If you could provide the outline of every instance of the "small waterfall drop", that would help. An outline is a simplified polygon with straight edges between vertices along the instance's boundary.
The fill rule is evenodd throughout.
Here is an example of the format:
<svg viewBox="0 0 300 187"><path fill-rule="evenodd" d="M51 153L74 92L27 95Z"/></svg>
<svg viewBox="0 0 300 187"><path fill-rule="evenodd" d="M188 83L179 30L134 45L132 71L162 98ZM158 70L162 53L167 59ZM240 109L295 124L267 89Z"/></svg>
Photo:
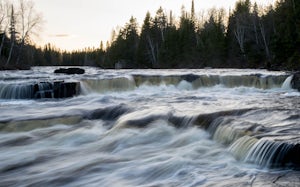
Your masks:
<svg viewBox="0 0 300 187"><path fill-rule="evenodd" d="M99 93L124 91L133 90L136 86L133 78L131 77L117 77L119 78L105 79L89 79L83 80L81 81L82 87L81 85L81 90L83 90L83 93L86 94L93 92Z"/></svg>
<svg viewBox="0 0 300 187"><path fill-rule="evenodd" d="M299 153L298 147L292 144L287 143L283 142L269 141L270 140L261 139L255 143L249 151L247 156L245 157L245 161L248 162L257 164L264 167L285 167L289 165L298 165L299 163L298 156L297 158L297 153ZM295 153L296 150L296 155Z"/></svg>
<svg viewBox="0 0 300 187"><path fill-rule="evenodd" d="M78 82L74 82L54 81L55 82L50 81L48 82L32 82L24 83L4 84L0 84L0 99L32 99L53 98L63 98L72 97L76 95L80 94L80 88L79 90L80 85Z"/></svg>
<svg viewBox="0 0 300 187"><path fill-rule="evenodd" d="M239 160L244 160L248 154L250 150L253 146L258 140L257 139L246 135L240 138L231 145L229 149L232 154Z"/></svg>
<svg viewBox="0 0 300 187"><path fill-rule="evenodd" d="M43 82L39 82L41 83L36 83L33 87L34 91L32 92L34 92L34 96L32 97L37 98L54 98L54 94L53 89L54 86L53 83Z"/></svg>
<svg viewBox="0 0 300 187"><path fill-rule="evenodd" d="M292 75L287 78L286 79L282 85L281 88L287 90L292 88L291 84L292 78L293 80L293 75Z"/></svg>
<svg viewBox="0 0 300 187"><path fill-rule="evenodd" d="M33 96L33 89L32 85L27 84L23 84L19 83L21 84L0 84L0 98L5 99L25 99L32 98Z"/></svg>

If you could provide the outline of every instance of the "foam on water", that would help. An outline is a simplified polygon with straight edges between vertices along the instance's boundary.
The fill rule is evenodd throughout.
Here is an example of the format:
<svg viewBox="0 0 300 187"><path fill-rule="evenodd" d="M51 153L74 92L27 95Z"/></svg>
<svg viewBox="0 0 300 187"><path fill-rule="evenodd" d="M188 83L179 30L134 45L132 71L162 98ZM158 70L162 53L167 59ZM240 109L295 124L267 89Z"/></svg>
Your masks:
<svg viewBox="0 0 300 187"><path fill-rule="evenodd" d="M82 95L66 99L30 100L0 99L0 186L204 186L258 186L275 185L289 177L290 186L298 186L300 182L296 180L300 173L292 169L299 163L299 114L300 110L299 93L289 88L290 76L283 72L269 72L262 70L107 70L88 68L85 75L54 75L52 67L41 68L37 67L29 72L5 72L5 76L0 76L1 83L10 84L19 83L20 79L30 82L39 77L51 80L79 81ZM275 178L272 182L263 179L270 176Z"/></svg>
<svg viewBox="0 0 300 187"><path fill-rule="evenodd" d="M53 127L42 130L36 130L27 134L30 139L22 146L7 147L7 145L1 149L1 159L7 162L1 162L1 171L6 177L1 179L1 184L9 184L13 181L16 185L20 182L29 185L66 185L77 186L89 184L93 185L100 184L104 186L118 185L120 183L128 186L151 185L165 185L188 186L191 184L208 184L223 180L228 174L233 175L243 171L237 168L238 163L227 153L226 149L210 139L208 134L199 128L177 129L171 126L164 120L153 121L149 128L143 129L136 129L128 128L115 130L113 134L99 124L95 125L91 122L87 126L79 128ZM18 172L22 173L22 177L15 178L15 172L16 168ZM217 169L220 177L216 177L213 171ZM15 136L23 136L26 134L23 133ZM11 157L17 153L19 157Z"/></svg>

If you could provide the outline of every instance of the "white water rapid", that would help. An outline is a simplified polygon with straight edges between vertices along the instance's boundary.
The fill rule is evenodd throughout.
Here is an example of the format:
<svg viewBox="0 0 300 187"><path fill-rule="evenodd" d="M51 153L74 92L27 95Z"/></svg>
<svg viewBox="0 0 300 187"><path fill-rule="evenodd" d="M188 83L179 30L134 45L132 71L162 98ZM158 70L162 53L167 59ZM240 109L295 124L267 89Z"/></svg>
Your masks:
<svg viewBox="0 0 300 187"><path fill-rule="evenodd" d="M70 187L83 186L124 187L141 186L145 187L160 186L182 186L186 187L211 186L300 186L300 181L300 114L300 93L290 87L292 77L286 72L271 72L262 70L209 69L205 70L107 70L85 67L85 74L79 75L54 74L54 67L36 67L28 71L0 71L0 186L40 186L66 186Z"/></svg>

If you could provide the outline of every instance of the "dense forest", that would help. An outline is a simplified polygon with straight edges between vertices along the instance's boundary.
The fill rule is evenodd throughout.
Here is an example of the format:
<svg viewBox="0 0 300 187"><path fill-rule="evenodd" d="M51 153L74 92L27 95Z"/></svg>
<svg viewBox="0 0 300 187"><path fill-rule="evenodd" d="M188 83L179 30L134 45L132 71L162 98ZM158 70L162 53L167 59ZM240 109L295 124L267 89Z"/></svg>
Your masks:
<svg viewBox="0 0 300 187"><path fill-rule="evenodd" d="M275 70L300 70L300 0L279 0L273 5L266 7L259 7L256 3L252 3L248 0L238 0L233 10L215 9L200 13L196 12L196 8L192 0L189 10L182 6L180 18L174 17L172 11L166 12L161 6L153 17L148 11L145 16L144 21L140 27L135 17L131 17L124 27L112 33L111 41L106 42L106 46L101 42L98 49L90 48L71 52L63 51L50 44L38 49L31 40L31 33L40 20L38 15L26 20L24 28L20 23L24 23L22 12L21 5L16 15L13 5L7 6L1 5L0 30L0 67L11 66L23 66L68 65L87 65L105 68L203 68L207 67L216 68L265 68ZM32 12L29 5L23 13Z"/></svg>

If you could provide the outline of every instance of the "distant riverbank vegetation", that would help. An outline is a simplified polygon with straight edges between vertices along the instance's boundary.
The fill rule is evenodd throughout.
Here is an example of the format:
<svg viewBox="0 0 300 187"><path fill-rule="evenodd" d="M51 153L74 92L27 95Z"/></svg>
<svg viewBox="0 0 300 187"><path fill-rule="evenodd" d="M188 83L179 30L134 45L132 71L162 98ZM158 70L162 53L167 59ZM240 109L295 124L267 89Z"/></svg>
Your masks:
<svg viewBox="0 0 300 187"><path fill-rule="evenodd" d="M50 44L40 48L36 47L31 40L31 36L41 23L41 17L37 14L33 14L33 7L21 0L16 12L13 4L8 6L1 1L0 30L0 68L63 65L87 65L105 68L203 68L207 67L216 68L265 68L273 70L300 70L300 0L279 0L273 5L262 7L247 0L238 0L233 10L215 9L213 8L206 12L197 12L193 0L190 8L182 7L180 17L174 17L172 11L167 12L160 6L154 16L149 13L145 14L144 22L140 25L134 17L130 18L128 22L121 28L112 32L111 40L106 42L105 48L102 41L98 48L88 48L70 52L61 50Z"/></svg>

